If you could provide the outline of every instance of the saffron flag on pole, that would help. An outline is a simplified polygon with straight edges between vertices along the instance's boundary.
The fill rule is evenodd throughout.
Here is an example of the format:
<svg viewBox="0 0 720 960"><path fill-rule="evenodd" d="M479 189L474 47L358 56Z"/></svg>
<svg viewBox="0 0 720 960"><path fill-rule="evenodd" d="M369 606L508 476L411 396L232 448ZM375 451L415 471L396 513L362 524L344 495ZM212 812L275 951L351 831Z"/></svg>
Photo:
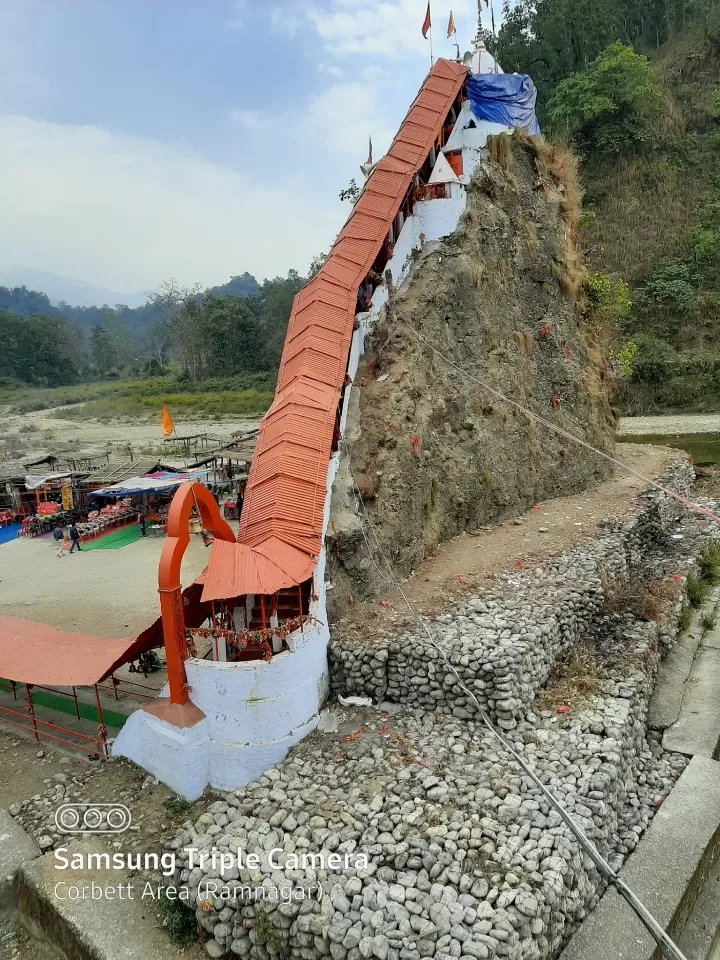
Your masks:
<svg viewBox="0 0 720 960"><path fill-rule="evenodd" d="M167 408L164 404L161 409L161 414L160 414L162 430L165 437L168 437L174 430L174 423Z"/></svg>
<svg viewBox="0 0 720 960"><path fill-rule="evenodd" d="M452 11L450 11L448 23L447 28L447 38L451 37L452 35L456 33L456 29L453 15Z"/></svg>
<svg viewBox="0 0 720 960"><path fill-rule="evenodd" d="M422 28L422 34L425 39L427 39L427 35L431 28L431 23L430 4L428 1L427 9L424 21Z"/></svg>

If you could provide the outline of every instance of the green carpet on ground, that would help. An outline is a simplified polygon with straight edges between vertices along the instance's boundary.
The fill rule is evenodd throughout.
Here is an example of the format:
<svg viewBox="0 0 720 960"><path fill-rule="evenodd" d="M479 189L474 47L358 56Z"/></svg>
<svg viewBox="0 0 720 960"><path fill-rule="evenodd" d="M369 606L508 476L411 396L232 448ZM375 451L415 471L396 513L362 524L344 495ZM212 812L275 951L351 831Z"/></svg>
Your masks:
<svg viewBox="0 0 720 960"><path fill-rule="evenodd" d="M93 539L81 544L81 550L108 549L118 549L136 541L141 537L139 527L135 524L104 534L100 537Z"/></svg>
<svg viewBox="0 0 720 960"><path fill-rule="evenodd" d="M75 706L72 698L45 691L33 689L32 694L33 703L38 706L75 716ZM104 725L119 730L127 720L126 716L104 708L102 712ZM97 712L95 706L78 701L78 711L82 719L98 722ZM5 680L0 680L0 690L12 694L12 688L9 682ZM18 698L22 698L22 702L18 709L23 711L25 703L25 688L21 686L18 690Z"/></svg>

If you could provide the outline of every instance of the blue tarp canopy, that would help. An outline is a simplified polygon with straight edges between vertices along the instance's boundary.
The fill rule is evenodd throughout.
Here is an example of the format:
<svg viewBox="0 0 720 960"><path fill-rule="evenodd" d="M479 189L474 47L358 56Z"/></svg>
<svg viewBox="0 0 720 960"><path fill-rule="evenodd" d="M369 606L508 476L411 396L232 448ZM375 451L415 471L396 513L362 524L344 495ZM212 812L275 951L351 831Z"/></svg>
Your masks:
<svg viewBox="0 0 720 960"><path fill-rule="evenodd" d="M473 74L468 76L466 85L472 113L476 118L514 128L522 128L532 135L541 134L535 113L537 93L534 83L529 76L521 74Z"/></svg>
<svg viewBox="0 0 720 960"><path fill-rule="evenodd" d="M181 474L163 473L132 477L121 482L92 492L91 496L97 497L118 498L147 493L159 493L173 490L189 479L198 482L207 483L209 475L208 470L201 470Z"/></svg>

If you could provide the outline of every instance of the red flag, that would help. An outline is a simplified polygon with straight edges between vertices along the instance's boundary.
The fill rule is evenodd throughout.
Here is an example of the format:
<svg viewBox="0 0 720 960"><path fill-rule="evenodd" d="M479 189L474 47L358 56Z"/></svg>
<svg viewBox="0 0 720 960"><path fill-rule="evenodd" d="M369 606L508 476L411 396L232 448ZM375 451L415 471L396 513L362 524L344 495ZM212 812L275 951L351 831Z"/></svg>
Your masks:
<svg viewBox="0 0 720 960"><path fill-rule="evenodd" d="M430 2L428 2L426 14L423 25L422 29L422 33L423 37L427 39L427 35L431 28Z"/></svg>

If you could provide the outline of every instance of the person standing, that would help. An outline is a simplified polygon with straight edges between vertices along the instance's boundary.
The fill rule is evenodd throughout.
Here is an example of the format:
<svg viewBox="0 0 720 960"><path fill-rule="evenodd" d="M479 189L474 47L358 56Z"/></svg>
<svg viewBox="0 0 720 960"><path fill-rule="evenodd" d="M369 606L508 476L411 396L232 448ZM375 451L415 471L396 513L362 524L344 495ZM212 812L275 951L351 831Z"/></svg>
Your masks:
<svg viewBox="0 0 720 960"><path fill-rule="evenodd" d="M76 547L81 552L80 541L80 535L74 519L68 531L71 542L70 551L71 554Z"/></svg>
<svg viewBox="0 0 720 960"><path fill-rule="evenodd" d="M145 515L142 510L138 513L137 520L139 529L142 537L146 537L146 524Z"/></svg>
<svg viewBox="0 0 720 960"><path fill-rule="evenodd" d="M238 522L240 520L241 512L243 507L245 491L245 482L243 480L238 486L237 493L236 508Z"/></svg>
<svg viewBox="0 0 720 960"><path fill-rule="evenodd" d="M64 539L64 534L61 526L58 525L53 532L53 538L57 547L57 557L63 557L65 552Z"/></svg>

